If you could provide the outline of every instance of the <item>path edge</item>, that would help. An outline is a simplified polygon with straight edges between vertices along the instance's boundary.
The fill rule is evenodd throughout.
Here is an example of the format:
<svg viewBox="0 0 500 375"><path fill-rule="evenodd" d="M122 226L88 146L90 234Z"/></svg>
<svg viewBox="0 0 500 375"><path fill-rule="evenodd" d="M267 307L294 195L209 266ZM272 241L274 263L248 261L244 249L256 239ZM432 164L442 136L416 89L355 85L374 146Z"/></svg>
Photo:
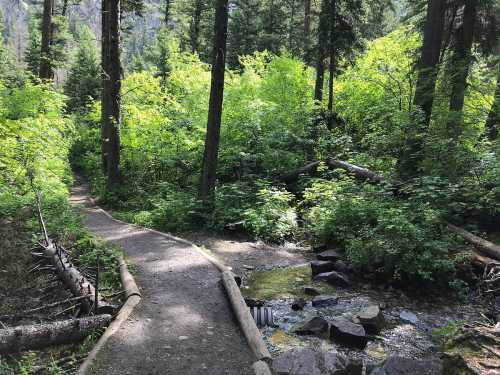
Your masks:
<svg viewBox="0 0 500 375"><path fill-rule="evenodd" d="M140 302L142 297L135 281L128 269L122 254L119 258L120 275L123 287L125 288L126 301L122 306L116 317L107 328L103 334L99 339L80 366L77 372L77 375L85 375L90 374L90 370L96 359L98 354L104 347L107 342L118 330L131 314L135 308Z"/></svg>
<svg viewBox="0 0 500 375"><path fill-rule="evenodd" d="M256 375L272 375L271 369L272 357L254 320L251 316L250 312L246 304L236 281L237 278L230 268L192 242L174 235L123 221L114 217L108 212L99 206L92 197L88 197L95 209L102 213L113 221L139 229L145 230L175 241L192 247L218 269L221 273L222 283L240 327L243 332L249 346L258 361L253 363L252 368ZM90 362L96 357L98 351L103 345L98 348L100 341L111 327L111 324L91 352L96 352ZM120 327L119 326L103 341L105 342ZM80 370L90 357L90 353L80 368ZM133 306L127 316L128 317L137 303L141 300L139 296L139 301ZM79 370L77 375L87 375ZM89 364L85 370L88 370ZM119 318L117 318L112 324Z"/></svg>

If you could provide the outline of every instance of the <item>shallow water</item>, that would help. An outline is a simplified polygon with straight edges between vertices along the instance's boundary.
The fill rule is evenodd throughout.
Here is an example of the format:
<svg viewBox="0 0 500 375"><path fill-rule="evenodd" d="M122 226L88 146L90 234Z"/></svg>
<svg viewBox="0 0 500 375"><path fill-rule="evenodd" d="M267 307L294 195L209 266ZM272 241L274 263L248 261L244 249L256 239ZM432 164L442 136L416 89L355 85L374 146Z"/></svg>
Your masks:
<svg viewBox="0 0 500 375"><path fill-rule="evenodd" d="M262 332L273 356L277 356L282 352L301 346L324 350L334 349L345 354L351 358L358 358L363 360L367 363L380 361L392 354L421 359L439 357L439 347L431 337L434 330L452 324L482 320L481 313L486 312L486 307L472 301L463 303L447 300L413 300L397 290L388 291L373 289L366 285L356 285L349 289L337 289L334 295L339 296L338 304L330 307L320 308L312 307L310 300L302 311L292 311L291 306L293 299L274 299L266 301L264 305L273 309L276 327L263 327ZM363 308L374 303L384 307L382 311L386 322L385 328L377 335L372 337L364 350L347 348L330 340L312 336L299 336L291 333L291 328L296 324L302 322L310 317L318 315L328 320L342 316L350 319Z"/></svg>

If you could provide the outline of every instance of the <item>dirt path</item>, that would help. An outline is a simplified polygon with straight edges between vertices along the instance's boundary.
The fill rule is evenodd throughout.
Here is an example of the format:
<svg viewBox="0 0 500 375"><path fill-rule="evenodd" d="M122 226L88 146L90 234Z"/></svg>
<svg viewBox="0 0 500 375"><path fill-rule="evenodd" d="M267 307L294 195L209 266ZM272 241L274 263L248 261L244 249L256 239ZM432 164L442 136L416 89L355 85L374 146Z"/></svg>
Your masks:
<svg viewBox="0 0 500 375"><path fill-rule="evenodd" d="M148 231L114 221L98 210L89 206L86 185L78 185L72 191L72 203L85 205L85 225L96 235L121 246L130 262L135 268L135 277L142 294L142 301L128 320L108 342L97 358L93 374L151 374L189 375L194 374L230 374L239 375L252 374L251 366L254 358L236 321L221 284L219 271L193 248Z"/></svg>

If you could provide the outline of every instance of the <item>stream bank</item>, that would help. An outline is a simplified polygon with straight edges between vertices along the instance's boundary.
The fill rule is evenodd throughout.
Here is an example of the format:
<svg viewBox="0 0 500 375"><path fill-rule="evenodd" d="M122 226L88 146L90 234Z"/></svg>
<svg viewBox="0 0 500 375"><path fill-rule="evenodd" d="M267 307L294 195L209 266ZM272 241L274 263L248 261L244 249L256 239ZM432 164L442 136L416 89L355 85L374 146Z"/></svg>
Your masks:
<svg viewBox="0 0 500 375"><path fill-rule="evenodd" d="M243 278L242 291L249 305L271 309L275 325L260 328L274 360L275 371L280 374L300 375L337 373L342 374L393 374L387 370L375 369L385 361L386 366L405 369L403 373L456 374L460 372L446 372L441 360L445 357L441 345L465 324L486 323L485 317L491 315L491 307L477 292L471 292L462 300L449 296L421 293L416 297L404 291L391 286L364 279L355 274L350 277L349 285L341 286L314 280L310 264L318 255L306 247L289 244L281 247L230 237L209 238L199 234L190 234L190 239L208 248ZM365 332L366 344L362 348L346 345L344 341L331 337L331 327L339 320L360 324L358 315L364 310L377 307L384 321L381 330L375 333ZM324 304L316 302L317 298L326 300ZM333 362L338 364L328 368Z"/></svg>

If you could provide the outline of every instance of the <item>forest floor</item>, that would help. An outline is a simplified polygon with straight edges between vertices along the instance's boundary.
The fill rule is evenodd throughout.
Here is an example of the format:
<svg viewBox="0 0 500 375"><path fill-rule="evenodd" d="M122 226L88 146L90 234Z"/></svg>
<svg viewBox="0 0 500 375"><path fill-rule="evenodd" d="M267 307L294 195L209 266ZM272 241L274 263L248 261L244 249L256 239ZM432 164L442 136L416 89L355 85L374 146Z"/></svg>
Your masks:
<svg viewBox="0 0 500 375"><path fill-rule="evenodd" d="M92 374L101 374L251 374L253 356L238 326L220 282L220 272L204 257L191 247L140 228L115 221L96 208L89 206L87 185L80 184L74 187L71 200L73 204L86 205L84 223L94 234L121 247L132 267L142 294L142 301L119 331L110 339L99 354Z"/></svg>

